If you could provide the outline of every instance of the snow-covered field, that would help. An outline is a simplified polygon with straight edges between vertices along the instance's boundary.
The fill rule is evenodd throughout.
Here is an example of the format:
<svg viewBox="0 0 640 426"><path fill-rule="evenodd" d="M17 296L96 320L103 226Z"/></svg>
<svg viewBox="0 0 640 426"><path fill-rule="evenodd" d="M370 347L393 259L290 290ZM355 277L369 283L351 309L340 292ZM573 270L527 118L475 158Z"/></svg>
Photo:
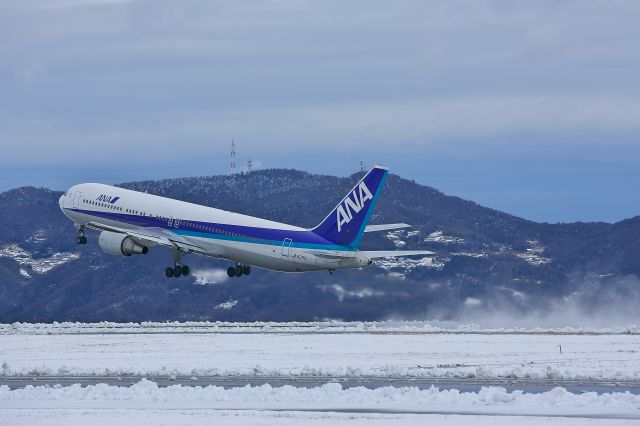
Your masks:
<svg viewBox="0 0 640 426"><path fill-rule="evenodd" d="M571 418L605 418L609 420L640 420L640 396L623 393L599 395L592 393L576 395L559 388L540 394L526 394L519 391L508 393L502 387L484 388L476 393L462 393L456 390L401 388L386 387L373 390L359 387L344 389L338 384L330 384L310 389L287 386L273 388L268 385L227 389L215 386L201 387L187 387L179 385L161 388L151 381L143 380L129 388L105 385L56 387L30 387L12 391L6 387L0 387L0 413L3 419L14 424L22 416L32 421L34 416L45 420L69 423L66 418L87 418L89 413L112 417L108 409L126 413L132 410L168 413L170 417L177 411L193 416L200 410L219 420L225 416L228 423L237 423L238 417L245 422L262 410L265 417L303 421L319 419L330 424L338 420L356 419L360 425L367 420L390 421L395 419L425 421L428 414L439 423L452 424L447 417L455 414L469 416L468 420L493 419L497 416L534 416L548 424L552 420ZM50 410L54 417L48 418L38 410Z"/></svg>
<svg viewBox="0 0 640 426"><path fill-rule="evenodd" d="M139 409L73 409L55 410L47 409L25 410L0 410L0 424L16 426L51 425L80 426L146 425L161 426L191 425L242 426L271 425L300 426L304 425L325 426L347 425L356 426L380 426L384 425L421 426L452 426L463 425L486 426L537 426L541 425L578 426L617 426L638 425L640 421L631 419L533 416L504 415L444 414L372 413L347 413L331 411L307 411L228 410L186 409L173 410Z"/></svg>
<svg viewBox="0 0 640 426"><path fill-rule="evenodd" d="M435 321L390 321L354 322L332 321L300 322L213 322L205 321L121 323L104 321L97 323L63 322L45 323L24 323L0 324L0 334L56 334L119 333L244 333L336 333L373 334L406 333L435 334L547 334L640 334L640 326L633 324L606 328L600 327L559 327L555 328L539 327L531 328L513 327L489 328L473 324L462 324L457 322Z"/></svg>
<svg viewBox="0 0 640 426"><path fill-rule="evenodd" d="M600 380L640 382L640 338L635 327L608 329L511 329L488 330L473 326L418 322L358 323L321 322L284 324L270 323L231 324L227 323L63 324L16 324L0 326L0 379L33 376L192 376L195 385L202 376L328 377L483 378ZM640 396L625 392L573 394L560 387L537 395L490 386L473 393L454 390L383 387L378 389L344 388L336 382L313 388L258 386L226 388L215 386L180 386L159 387L152 381L144 379L129 387L103 384L87 386L32 386L12 390L0 385L0 424L200 424L307 424L458 424L462 423L487 424L638 424L640 420Z"/></svg>
<svg viewBox="0 0 640 426"><path fill-rule="evenodd" d="M640 380L640 336L629 332L599 333L595 330L505 330L483 331L474 327L449 329L410 323L359 323L350 327L348 323L284 324L241 324L192 324L182 326L171 324L125 325L105 324L11 325L0 328L0 374L6 376L43 375L156 376L218 376L241 375L283 376L396 377L442 378L459 377L615 380Z"/></svg>

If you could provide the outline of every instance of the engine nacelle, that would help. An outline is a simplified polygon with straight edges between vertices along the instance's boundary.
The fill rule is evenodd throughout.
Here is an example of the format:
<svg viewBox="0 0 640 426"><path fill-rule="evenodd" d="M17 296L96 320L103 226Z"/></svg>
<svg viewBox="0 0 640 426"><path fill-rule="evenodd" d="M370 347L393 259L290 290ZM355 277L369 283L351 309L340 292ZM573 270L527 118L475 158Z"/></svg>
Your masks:
<svg viewBox="0 0 640 426"><path fill-rule="evenodd" d="M147 254L148 248L145 246L139 244L131 237L123 234L107 231L101 231L99 238L99 247L105 252L109 254L123 256L130 256L134 254Z"/></svg>

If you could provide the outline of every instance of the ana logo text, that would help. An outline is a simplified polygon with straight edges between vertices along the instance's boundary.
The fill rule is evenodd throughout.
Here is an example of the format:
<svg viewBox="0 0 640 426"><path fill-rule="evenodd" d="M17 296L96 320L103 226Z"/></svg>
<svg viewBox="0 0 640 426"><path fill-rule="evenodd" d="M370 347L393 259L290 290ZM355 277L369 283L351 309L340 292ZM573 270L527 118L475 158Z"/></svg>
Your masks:
<svg viewBox="0 0 640 426"><path fill-rule="evenodd" d="M338 232L341 232L342 225L347 224L353 219L353 215L361 211L367 200L372 200L373 196L363 181L361 182L358 187L354 189L352 193L348 195L338 207L336 211L336 216Z"/></svg>
<svg viewBox="0 0 640 426"><path fill-rule="evenodd" d="M121 197L117 197L105 195L100 195L97 199L97 201L112 204L113 204Z"/></svg>

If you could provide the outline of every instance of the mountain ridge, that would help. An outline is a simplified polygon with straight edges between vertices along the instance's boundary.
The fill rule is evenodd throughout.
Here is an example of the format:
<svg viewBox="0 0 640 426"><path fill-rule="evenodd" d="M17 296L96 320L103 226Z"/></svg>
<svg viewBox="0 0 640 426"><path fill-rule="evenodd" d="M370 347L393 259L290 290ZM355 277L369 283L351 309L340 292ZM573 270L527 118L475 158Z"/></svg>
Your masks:
<svg viewBox="0 0 640 426"><path fill-rule="evenodd" d="M56 201L63 192L25 186L0 193L0 210L6 213L0 232L0 321L190 320L194 319L246 320L379 319L391 316L432 316L446 319L465 309L488 309L499 301L524 311L543 308L551 300L584 291L581 281L612 288L612 283L640 275L638 238L640 234L640 215L614 223L588 222L550 224L531 221L453 196L392 174L388 178L370 223L408 222L414 227L404 231L369 234L363 239L362 249L422 248L437 251L433 258L383 261L370 268L333 274L285 274L258 270L249 277L230 281L221 274L228 263L197 256L190 257L195 276L169 281L161 273L171 257L168 251L155 247L146 257L119 258L103 254L96 245L97 233L89 233L90 245L75 247L75 228L59 209ZM209 176L129 182L118 186L311 228L323 219L360 177L360 172L344 178L287 169L268 169L235 176ZM583 300L585 307L598 303L595 293ZM625 290L636 291L635 280L628 280Z"/></svg>

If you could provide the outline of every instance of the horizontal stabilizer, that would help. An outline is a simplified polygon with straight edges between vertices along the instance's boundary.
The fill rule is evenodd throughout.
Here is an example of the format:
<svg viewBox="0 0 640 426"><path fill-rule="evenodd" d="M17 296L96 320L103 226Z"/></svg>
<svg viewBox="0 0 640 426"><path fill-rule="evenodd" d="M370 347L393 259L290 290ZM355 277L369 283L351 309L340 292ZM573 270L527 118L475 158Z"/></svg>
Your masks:
<svg viewBox="0 0 640 426"><path fill-rule="evenodd" d="M426 256L435 254L435 252L424 250L396 250L394 251L362 251L361 253L365 255L370 258L398 257L409 256Z"/></svg>
<svg viewBox="0 0 640 426"><path fill-rule="evenodd" d="M365 233L391 230L402 229L411 227L411 225L403 223L397 223L395 224L385 224L371 225L367 225L364 231Z"/></svg>
<svg viewBox="0 0 640 426"><path fill-rule="evenodd" d="M316 252L311 254L321 258L332 260L340 260L351 259L355 257L352 255L333 254L325 253L320 253Z"/></svg>

